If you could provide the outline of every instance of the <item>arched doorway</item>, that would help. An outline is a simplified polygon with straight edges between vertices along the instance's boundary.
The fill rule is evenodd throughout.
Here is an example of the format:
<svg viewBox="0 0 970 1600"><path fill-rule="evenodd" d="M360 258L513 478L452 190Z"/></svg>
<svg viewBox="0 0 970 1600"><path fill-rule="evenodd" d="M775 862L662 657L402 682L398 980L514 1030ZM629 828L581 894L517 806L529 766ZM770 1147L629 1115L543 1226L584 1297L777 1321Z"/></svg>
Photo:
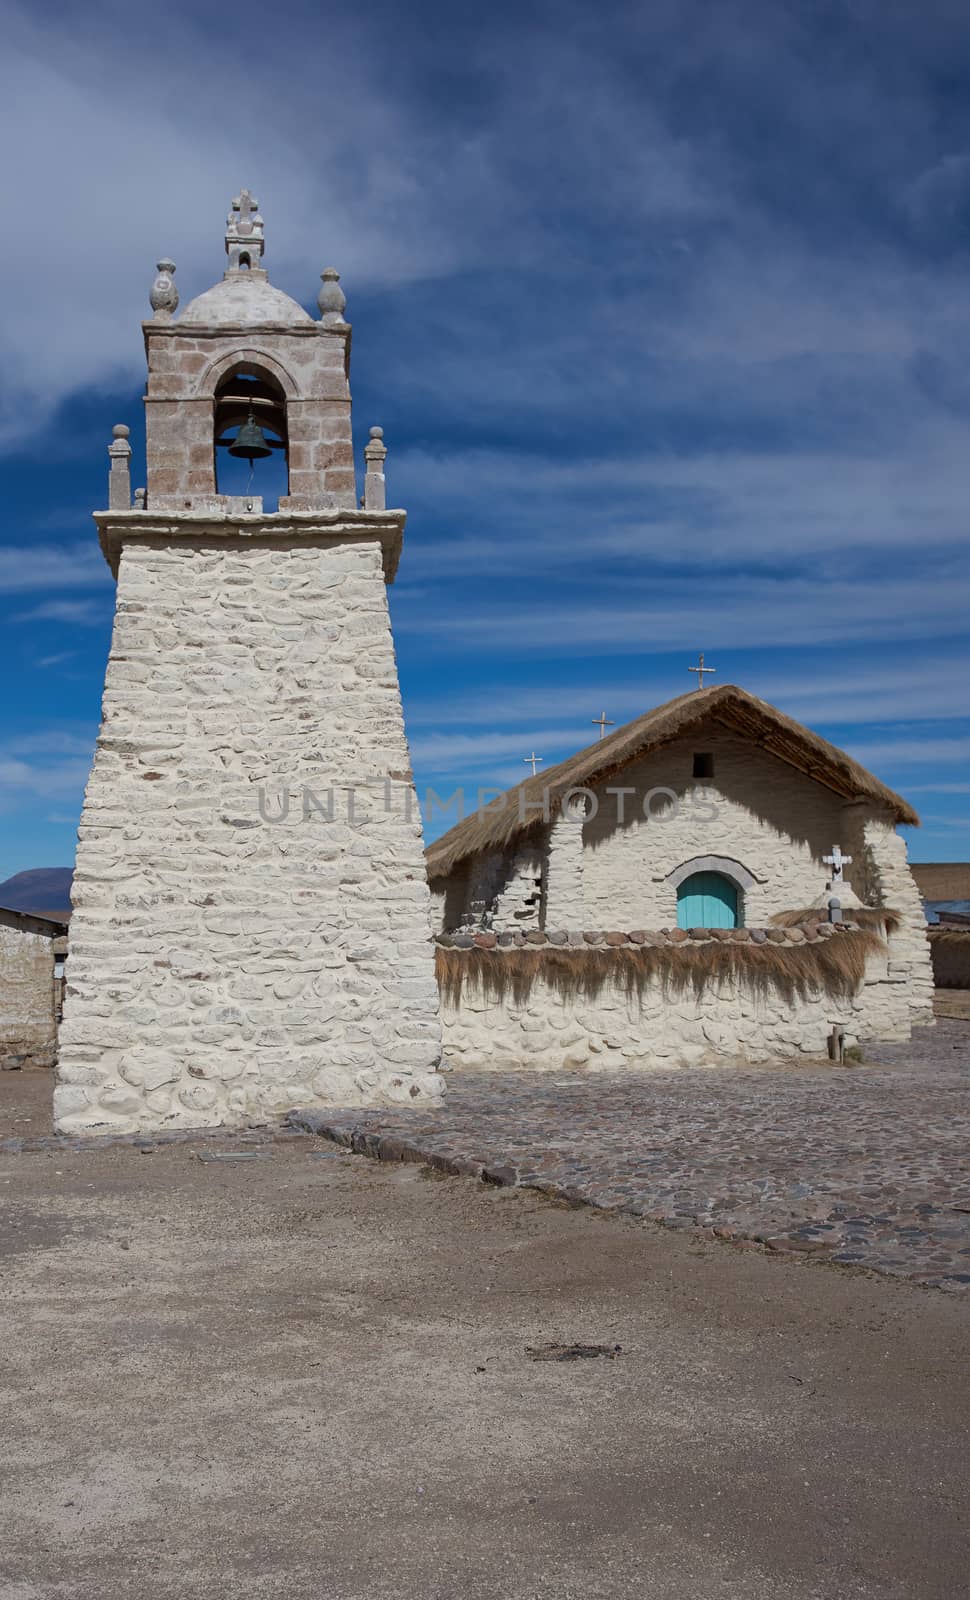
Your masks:
<svg viewBox="0 0 970 1600"><path fill-rule="evenodd" d="M721 873L706 870L692 873L679 884L677 892L677 921L680 928L704 927L733 928L739 926L739 898L737 885Z"/></svg>

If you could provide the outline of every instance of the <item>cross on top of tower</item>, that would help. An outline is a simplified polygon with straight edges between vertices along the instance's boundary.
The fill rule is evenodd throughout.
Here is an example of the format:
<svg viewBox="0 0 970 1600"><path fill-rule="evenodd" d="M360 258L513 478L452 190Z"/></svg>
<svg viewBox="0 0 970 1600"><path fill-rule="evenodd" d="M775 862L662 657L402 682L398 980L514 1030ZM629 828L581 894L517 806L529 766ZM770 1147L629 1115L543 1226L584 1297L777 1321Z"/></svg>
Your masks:
<svg viewBox="0 0 970 1600"><path fill-rule="evenodd" d="M244 189L232 200L227 222L225 241L229 271L251 270L259 268L264 247L264 223L258 209L258 202L248 189Z"/></svg>

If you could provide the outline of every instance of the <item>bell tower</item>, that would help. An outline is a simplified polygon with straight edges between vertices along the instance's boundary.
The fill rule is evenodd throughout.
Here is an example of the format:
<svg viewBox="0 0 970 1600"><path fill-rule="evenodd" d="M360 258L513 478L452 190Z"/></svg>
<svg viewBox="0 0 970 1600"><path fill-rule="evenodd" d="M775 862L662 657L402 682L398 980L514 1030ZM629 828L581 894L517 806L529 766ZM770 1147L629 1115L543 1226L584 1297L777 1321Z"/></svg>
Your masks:
<svg viewBox="0 0 970 1600"><path fill-rule="evenodd" d="M386 596L399 558L406 513L386 509L383 432L370 429L361 500L357 499L349 388L350 328L337 272L323 271L316 317L270 283L264 264L264 224L254 197L245 189L230 206L223 279L179 311L174 262L160 260L145 324L147 485L131 496L129 429L119 424L110 445L108 510L94 514L102 549L117 581L117 603L100 730L79 831L68 985L55 1094L55 1124L62 1133L250 1123L297 1106L432 1102L440 1095L440 1039L421 828L407 749ZM285 492L265 511L259 479L268 467ZM244 493L224 481L249 469Z"/></svg>

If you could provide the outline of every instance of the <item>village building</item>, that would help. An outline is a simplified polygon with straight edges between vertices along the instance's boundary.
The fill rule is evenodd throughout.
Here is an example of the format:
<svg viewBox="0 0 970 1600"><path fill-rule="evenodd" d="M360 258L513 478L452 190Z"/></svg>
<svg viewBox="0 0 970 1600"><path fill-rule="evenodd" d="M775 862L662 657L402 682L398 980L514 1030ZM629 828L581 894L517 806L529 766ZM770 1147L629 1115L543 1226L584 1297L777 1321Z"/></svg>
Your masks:
<svg viewBox="0 0 970 1600"><path fill-rule="evenodd" d="M57 1031L61 1010L67 925L43 916L0 907L0 1070L53 1067L57 1053Z"/></svg>
<svg viewBox="0 0 970 1600"><path fill-rule="evenodd" d="M245 190L232 204L225 239L227 267L222 280L179 311L173 262L161 260L145 322L147 484L131 493L129 429L118 425L111 446L108 509L95 515L103 551L118 584L100 732L82 814L74 882L67 992L55 1091L55 1126L63 1132L235 1124L264 1120L295 1105L433 1102L440 1093L440 1036L421 834L405 735L385 589L397 570L406 513L386 508L382 430L371 428L359 505L352 434L349 371L351 331L337 272L324 270L315 316L267 280L263 218ZM226 471L270 459L280 464L284 491L272 509L251 486L230 494Z"/></svg>
<svg viewBox="0 0 970 1600"><path fill-rule="evenodd" d="M557 767L533 775L451 829L425 853L434 901L447 1056L456 1064L559 1067L819 1053L864 1037L908 1037L912 1024L932 1021L932 977L923 910L896 825L919 822L910 805L836 747L742 688L700 687L607 734L604 714L600 739Z"/></svg>

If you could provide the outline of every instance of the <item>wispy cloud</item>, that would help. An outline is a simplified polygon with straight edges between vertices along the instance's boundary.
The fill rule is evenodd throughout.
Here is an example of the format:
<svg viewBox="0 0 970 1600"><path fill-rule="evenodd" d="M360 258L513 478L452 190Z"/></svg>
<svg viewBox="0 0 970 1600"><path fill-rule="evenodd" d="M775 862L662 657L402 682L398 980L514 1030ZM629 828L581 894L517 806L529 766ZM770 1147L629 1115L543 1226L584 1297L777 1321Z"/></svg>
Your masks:
<svg viewBox="0 0 970 1600"><path fill-rule="evenodd" d="M41 668L48 669L62 664L70 660L76 659L77 652L73 651L67 651L37 658L36 665Z"/></svg>
<svg viewBox="0 0 970 1600"><path fill-rule="evenodd" d="M872 640L894 631L898 640L962 634L967 607L963 561L951 566L943 564L914 578L891 575L871 576L863 588L821 584L820 580L802 576L721 578L715 587L689 589L684 583L647 576L627 583L613 605L601 593L590 604L558 598L540 609L531 602L445 612L431 618L399 608L398 625L402 631L421 631L426 645L437 638L440 648L452 649L457 638L473 642L477 648L514 648L519 653L570 656L631 653L647 655L684 648L687 640L706 649L725 649L742 639L746 648L773 645L830 645L842 639ZM637 605L630 602L638 587L644 596Z"/></svg>
<svg viewBox="0 0 970 1600"><path fill-rule="evenodd" d="M112 610L109 600L92 599L53 599L45 601L25 611L15 613L8 619L12 622L24 623L31 622L59 622L84 626L96 626L111 620Z"/></svg>
<svg viewBox="0 0 970 1600"><path fill-rule="evenodd" d="M93 534L88 540L62 545L50 544L0 545L0 593L28 593L36 590L91 588L110 589L111 575Z"/></svg>
<svg viewBox="0 0 970 1600"><path fill-rule="evenodd" d="M875 768L902 765L922 764L931 765L965 763L970 760L970 737L947 739L932 738L853 744L849 751L858 761Z"/></svg>

